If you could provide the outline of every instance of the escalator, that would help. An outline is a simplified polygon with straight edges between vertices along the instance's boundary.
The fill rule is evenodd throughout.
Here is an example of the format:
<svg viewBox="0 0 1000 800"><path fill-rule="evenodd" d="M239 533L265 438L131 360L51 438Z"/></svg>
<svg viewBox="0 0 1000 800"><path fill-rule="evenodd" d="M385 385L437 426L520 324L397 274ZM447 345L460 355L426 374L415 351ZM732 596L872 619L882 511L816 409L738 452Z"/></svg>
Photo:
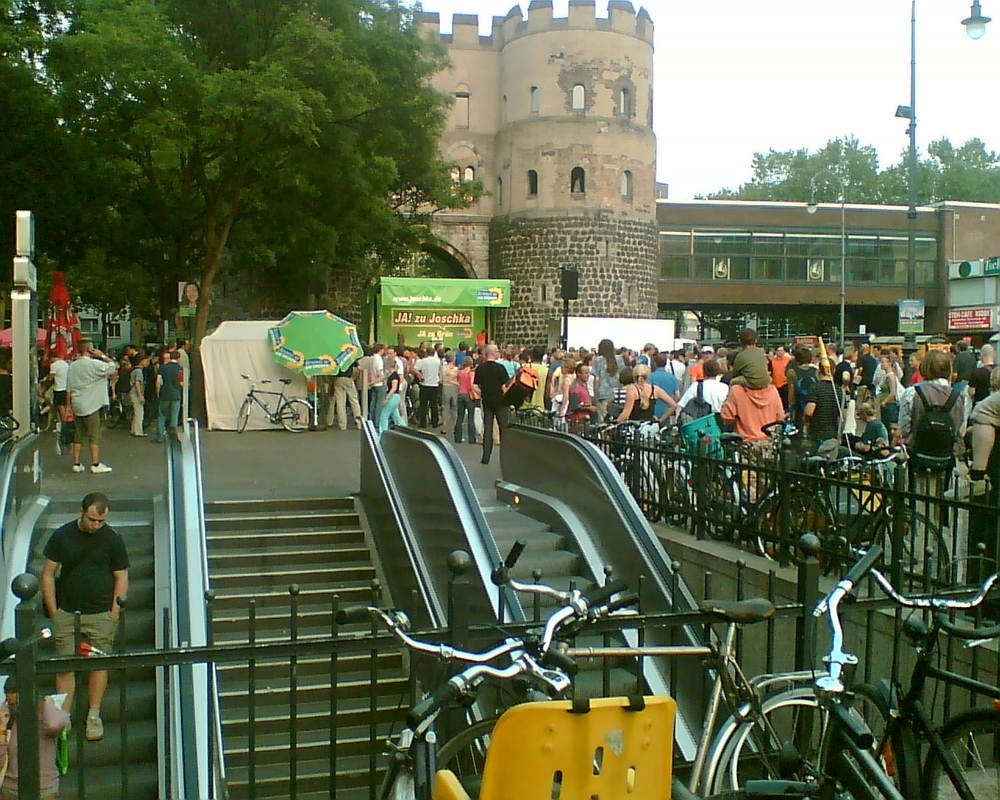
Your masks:
<svg viewBox="0 0 1000 800"><path fill-rule="evenodd" d="M375 541L406 542L406 548L416 553L423 567L428 593L444 605L448 586L447 554L459 548L470 553L473 562L462 597L470 622L494 625L502 612L506 621L525 621L534 614L530 604L509 591L499 592L488 577L515 539L527 539L527 549L515 568L515 577L529 581L538 570L542 581L564 590L573 582L580 588L606 581L605 567L612 567L614 577L643 590L643 611L692 610L694 602L659 541L605 456L578 437L514 426L505 433L501 456L503 479L495 486L474 486L453 447L443 438L411 429L392 429L378 438L371 432L365 437L360 501L368 524L393 523L372 531ZM681 701L676 743L686 759L692 757L700 730L687 720L701 719L701 669L674 669L647 662L644 673L648 692L673 695ZM382 558L384 577L395 602L402 605L412 590L411 565ZM623 664L611 673L610 691L632 690L636 676ZM599 669L583 670L576 690L596 694ZM687 629L677 637L687 643L700 643L696 632ZM393 519L388 521L382 510L388 498L393 502ZM636 644L635 632L620 634L619 643ZM381 472L364 470L366 460L383 465ZM647 639L647 644L673 644L677 642ZM600 644L581 640L578 645Z"/></svg>

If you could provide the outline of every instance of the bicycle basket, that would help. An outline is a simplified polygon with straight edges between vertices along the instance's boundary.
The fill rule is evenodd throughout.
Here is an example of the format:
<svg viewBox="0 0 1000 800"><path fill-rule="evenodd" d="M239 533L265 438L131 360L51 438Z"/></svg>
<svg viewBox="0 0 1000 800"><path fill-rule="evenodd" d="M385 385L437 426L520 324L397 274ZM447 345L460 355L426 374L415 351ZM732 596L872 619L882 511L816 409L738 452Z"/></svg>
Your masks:
<svg viewBox="0 0 1000 800"><path fill-rule="evenodd" d="M709 414L682 424L679 429L683 444L684 450L690 453L699 453L700 442L705 441L704 454L716 458L721 458L723 454L721 443L721 437L722 431L715 414Z"/></svg>

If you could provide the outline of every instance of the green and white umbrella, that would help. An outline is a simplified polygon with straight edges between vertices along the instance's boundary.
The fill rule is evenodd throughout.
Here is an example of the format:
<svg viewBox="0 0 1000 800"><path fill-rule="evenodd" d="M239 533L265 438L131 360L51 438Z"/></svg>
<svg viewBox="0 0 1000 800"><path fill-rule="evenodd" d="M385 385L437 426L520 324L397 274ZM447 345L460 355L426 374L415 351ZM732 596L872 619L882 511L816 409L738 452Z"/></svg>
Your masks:
<svg viewBox="0 0 1000 800"><path fill-rule="evenodd" d="M337 374L352 365L363 353L356 326L352 323L325 310L313 311L291 311L277 326L268 329L268 339L271 344L275 361L292 370L301 372L308 377L327 374Z"/></svg>

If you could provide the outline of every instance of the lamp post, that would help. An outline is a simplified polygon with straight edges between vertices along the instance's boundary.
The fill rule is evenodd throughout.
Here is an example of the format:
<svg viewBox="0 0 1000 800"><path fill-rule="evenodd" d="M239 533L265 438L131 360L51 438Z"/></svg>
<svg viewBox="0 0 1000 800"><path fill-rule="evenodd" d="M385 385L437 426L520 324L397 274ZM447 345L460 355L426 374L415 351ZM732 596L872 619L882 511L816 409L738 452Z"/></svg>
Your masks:
<svg viewBox="0 0 1000 800"><path fill-rule="evenodd" d="M915 297L915 246L917 213L916 208L916 176L917 166L916 133L916 0L911 0L910 41L910 93L908 106L899 105L894 116L910 120L907 130L909 141L907 161L908 201L907 224L907 274L906 295L909 300ZM969 17L961 21L970 39L977 40L983 36L990 18L982 15L980 0L973 0Z"/></svg>
<svg viewBox="0 0 1000 800"><path fill-rule="evenodd" d="M814 215L818 209L818 205L815 201L816 187L816 179L822 175L828 175L838 182L840 189L840 204L841 208L840 221L840 247L841 259L839 305L839 312L840 346L843 351L846 339L846 278L847 266L846 243L846 183L843 177L827 168L813 175L810 181L810 200L807 206L807 212Z"/></svg>

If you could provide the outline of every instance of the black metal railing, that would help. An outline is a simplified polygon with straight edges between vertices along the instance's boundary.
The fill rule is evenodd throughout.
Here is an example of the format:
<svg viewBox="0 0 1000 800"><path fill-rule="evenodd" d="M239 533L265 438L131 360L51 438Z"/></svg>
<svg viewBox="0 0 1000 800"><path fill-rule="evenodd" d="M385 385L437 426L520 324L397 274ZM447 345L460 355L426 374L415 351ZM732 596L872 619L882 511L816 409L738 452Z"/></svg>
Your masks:
<svg viewBox="0 0 1000 800"><path fill-rule="evenodd" d="M815 533L821 540L821 562L832 572L851 558L851 549L878 542L886 549L896 583L908 590L927 590L976 580L999 566L997 543L1000 536L1000 507L986 498L948 497L950 476L914 472L904 459L889 453L885 458L831 463L804 453L797 441L767 446L700 442L698 451L686 448L675 428L660 432L652 426L587 426L576 433L599 448L611 461L647 518L691 533L698 538L724 541L785 565L795 560L797 539L804 533ZM519 415L518 422L530 426L555 427L548 414L527 413Z"/></svg>
<svg viewBox="0 0 1000 800"><path fill-rule="evenodd" d="M84 693L77 691L68 780L77 798L139 797L130 775L128 712L137 689L126 677L137 672L203 665L240 667L248 704L245 710L226 707L231 698L222 682L227 770L231 798L294 797L317 793L339 798L374 798L382 771L386 739L399 729L404 711L421 693L421 676L428 686L442 678L441 666L419 658L403 659L395 638L374 628L345 628L335 623L340 598L331 595L329 636L299 636L297 586L289 589L288 619L279 638L259 629L253 601L248 607L246 640L200 646L131 651L127 648L133 610L126 604L121 610L117 651L109 655L44 658L33 643L18 649L15 664L22 707L46 692L56 673L74 672L81 688L92 670L109 670L121 708L121 750L113 755L119 775L112 790L91 780L100 764L83 737ZM774 568L766 574L763 587L742 561L735 564L735 580L721 581L711 572L703 572L696 598L742 599L763 593L778 607L771 620L742 629L737 646L738 659L747 675L814 668L828 642L825 630L810 611L832 583L820 558L808 556L796 560L796 601L789 601ZM844 613L849 649L861 657L860 680L906 675L909 664L900 634L901 614L876 593L849 606ZM496 626L475 625L461 599L467 588L460 572L453 572L449 592L449 626L418 633L421 638L467 645L494 643L499 635ZM640 640L654 632L679 644L687 639L682 628L699 630L705 638L712 624L704 614L674 609L608 621L608 636L624 628L637 628ZM993 683L1000 672L999 650L988 646L970 650L945 643L941 656L949 669ZM38 719L27 714L18 716L20 796L38 796ZM12 587L20 599L16 612L18 641L29 642L37 628L37 580L25 574ZM973 703L966 692L946 688L937 695L931 712L938 720ZM526 609L530 621L504 626L509 633L528 630L547 613L538 602ZM679 671L693 668L689 661L672 660L665 668L676 687ZM637 690L644 691L645 657L632 664ZM368 602L379 605L384 599L376 581ZM602 686L610 686L609 662L601 661ZM700 708L707 706L709 682L706 674ZM174 698L159 697L158 702L167 714ZM212 595L206 596L206 615L212 620ZM644 582L640 577L637 588L642 606Z"/></svg>

